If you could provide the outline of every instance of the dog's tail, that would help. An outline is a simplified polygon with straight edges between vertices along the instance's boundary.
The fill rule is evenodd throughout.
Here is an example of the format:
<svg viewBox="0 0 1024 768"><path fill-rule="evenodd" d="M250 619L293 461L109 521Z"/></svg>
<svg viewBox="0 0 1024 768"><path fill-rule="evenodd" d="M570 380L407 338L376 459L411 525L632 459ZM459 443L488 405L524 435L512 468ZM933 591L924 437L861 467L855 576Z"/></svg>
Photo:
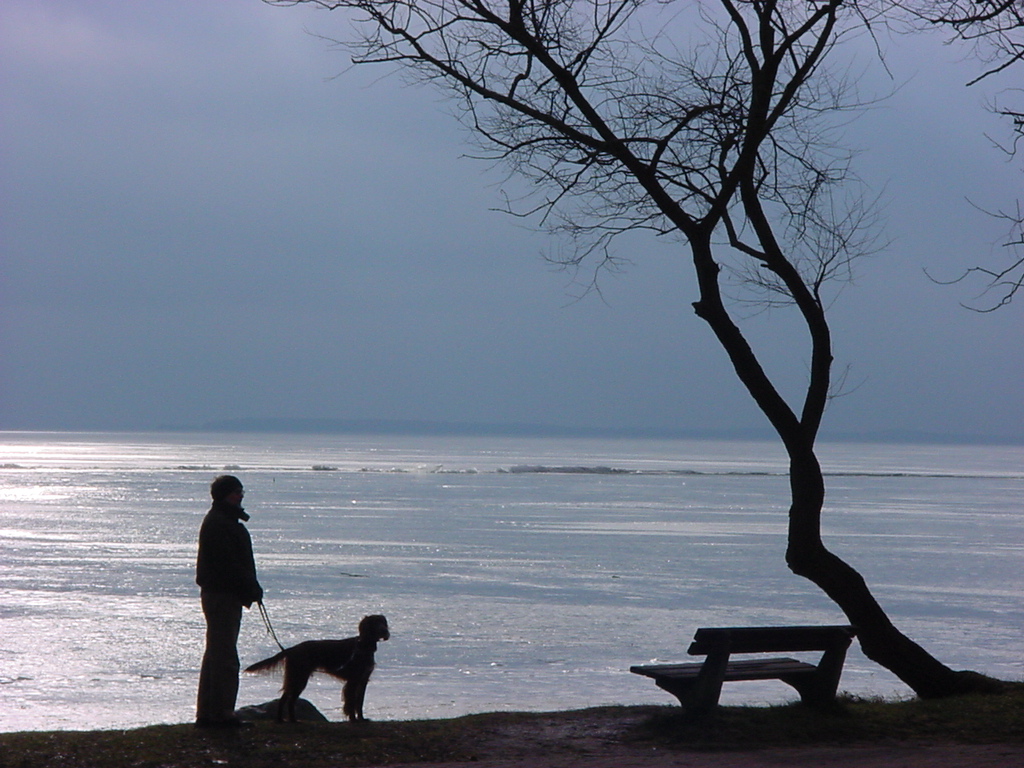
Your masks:
<svg viewBox="0 0 1024 768"><path fill-rule="evenodd" d="M244 671L252 673L269 672L285 662L286 652L283 651L273 656L257 662L247 667Z"/></svg>

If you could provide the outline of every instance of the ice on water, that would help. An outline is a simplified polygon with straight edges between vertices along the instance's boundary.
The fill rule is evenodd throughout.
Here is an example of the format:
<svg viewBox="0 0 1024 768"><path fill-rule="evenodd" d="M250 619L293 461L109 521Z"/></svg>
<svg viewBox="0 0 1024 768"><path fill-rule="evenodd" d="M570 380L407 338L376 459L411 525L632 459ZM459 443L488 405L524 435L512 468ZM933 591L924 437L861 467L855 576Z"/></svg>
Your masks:
<svg viewBox="0 0 1024 768"><path fill-rule="evenodd" d="M352 635L362 614L381 612L389 617L394 636L378 650L378 670L368 693L367 714L378 719L445 717L490 710L543 710L614 704L675 702L645 679L627 673L630 663L683 659L689 638L699 625L843 622L842 614L811 585L787 572L784 564L787 488L784 458L775 444L747 442L231 435L0 434L0 730L116 728L191 720L204 630L193 578L196 532L208 504L208 481L226 469L242 477L267 608L282 642ZM1024 535L1024 449L1017 447L827 445L821 450L830 481L825 531L830 545L862 571L897 624L950 665L1020 680ZM863 695L907 693L895 678L865 660L854 647L840 687ZM239 650L245 665L275 650L254 611L246 614ZM724 701L788 701L793 693L780 683L728 685ZM340 719L340 686L326 681L312 684L307 694L331 719ZM244 676L240 705L275 697L277 679Z"/></svg>

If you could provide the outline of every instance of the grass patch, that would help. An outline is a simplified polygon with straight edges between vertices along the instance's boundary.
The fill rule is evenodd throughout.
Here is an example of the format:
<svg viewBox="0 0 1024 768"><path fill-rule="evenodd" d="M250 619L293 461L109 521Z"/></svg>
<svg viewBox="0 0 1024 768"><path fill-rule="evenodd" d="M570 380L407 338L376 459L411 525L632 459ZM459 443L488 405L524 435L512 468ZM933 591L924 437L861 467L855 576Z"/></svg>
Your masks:
<svg viewBox="0 0 1024 768"><path fill-rule="evenodd" d="M1024 684L1012 684L1003 694L966 696L932 701L888 701L845 698L827 712L798 705L774 707L724 707L697 723L687 720L679 707L613 707L555 713L492 713L441 720L384 722L280 724L261 720L253 728L229 732L198 730L191 725L156 726L126 731L0 733L0 768L193 768L203 766L338 768L417 762L468 762L515 755L526 766L532 757L586 753L585 739L598 737L598 751L613 741L641 755L653 745L677 750L724 750L854 744L919 743L1024 744Z"/></svg>
<svg viewBox="0 0 1024 768"><path fill-rule="evenodd" d="M437 720L352 724L344 723L301 723L297 725L260 722L255 727L238 731L198 730L191 725L155 726L124 731L57 732L32 732L0 734L0 768L111 768L125 766L140 768L244 765L248 768L293 765L309 768L334 768L406 762L431 762L468 759L456 745L459 720Z"/></svg>
<svg viewBox="0 0 1024 768"><path fill-rule="evenodd" d="M798 704L774 707L721 707L705 719L694 722L684 716L681 709L667 710L653 717L637 731L637 737L673 745L707 749L748 749L772 746L800 746L834 744L937 741L975 744L1024 743L1024 683L1008 684L1002 694L970 695L934 700L889 701L843 697L831 709L815 710Z"/></svg>

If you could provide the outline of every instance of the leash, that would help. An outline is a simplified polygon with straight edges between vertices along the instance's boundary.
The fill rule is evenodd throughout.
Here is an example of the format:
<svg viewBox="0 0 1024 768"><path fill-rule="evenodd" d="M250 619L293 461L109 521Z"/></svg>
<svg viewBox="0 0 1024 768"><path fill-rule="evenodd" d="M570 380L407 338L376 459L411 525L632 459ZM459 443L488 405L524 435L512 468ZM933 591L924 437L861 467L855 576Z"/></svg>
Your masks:
<svg viewBox="0 0 1024 768"><path fill-rule="evenodd" d="M264 623L268 633L273 639L282 652L285 648L278 638L274 630L270 621L269 616L262 600L258 600L257 603L261 617Z"/></svg>

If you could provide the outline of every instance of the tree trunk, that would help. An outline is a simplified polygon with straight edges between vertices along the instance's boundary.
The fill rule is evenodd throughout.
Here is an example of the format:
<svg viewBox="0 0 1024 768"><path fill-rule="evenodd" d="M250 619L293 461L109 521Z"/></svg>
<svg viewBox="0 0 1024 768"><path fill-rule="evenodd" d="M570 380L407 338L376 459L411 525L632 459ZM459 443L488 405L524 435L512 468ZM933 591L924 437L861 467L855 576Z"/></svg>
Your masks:
<svg viewBox="0 0 1024 768"><path fill-rule="evenodd" d="M821 518L825 497L824 479L814 449L816 431L825 403L824 398L811 398L811 394L826 385L831 363L829 332L823 314L808 306L801 307L811 333L814 356L820 365L813 369L803 416L799 419L774 387L739 328L733 323L722 301L718 281L718 267L712 257L709 234L705 236L689 238L702 294L694 306L696 313L709 324L731 361L738 377L780 436L790 458L791 503L786 561L792 571L816 584L835 602L857 629L859 642L866 656L895 674L922 698L935 698L976 691L992 692L1001 689L1001 682L973 672L957 672L947 667L897 629L875 599L862 576L855 569L827 549L821 539Z"/></svg>
<svg viewBox="0 0 1024 768"><path fill-rule="evenodd" d="M820 466L812 449L801 452L791 452L790 476L793 502L789 514L789 536L786 556L787 564L793 572L808 579L822 589L840 608L858 631L858 640L866 656L892 672L923 698L935 698L972 691L991 690L996 682L975 673L957 672L943 664L896 628L873 596L862 576L852 567L825 547L820 537L820 521L824 500L824 484Z"/></svg>

